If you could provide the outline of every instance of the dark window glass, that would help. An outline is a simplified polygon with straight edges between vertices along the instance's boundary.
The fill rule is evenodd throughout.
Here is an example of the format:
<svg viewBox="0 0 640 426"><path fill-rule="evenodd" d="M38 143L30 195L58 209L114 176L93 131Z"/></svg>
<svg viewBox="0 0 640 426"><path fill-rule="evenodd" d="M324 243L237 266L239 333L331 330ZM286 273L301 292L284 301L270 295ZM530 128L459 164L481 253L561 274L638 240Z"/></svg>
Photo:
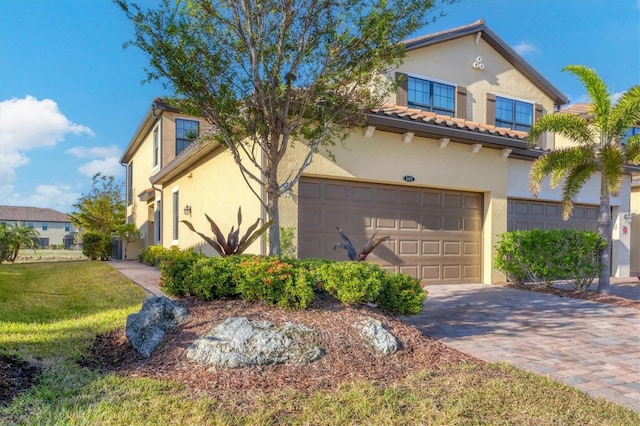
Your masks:
<svg viewBox="0 0 640 426"><path fill-rule="evenodd" d="M44 231L48 230L48 223L42 223L42 230Z"/></svg>
<svg viewBox="0 0 640 426"><path fill-rule="evenodd" d="M173 240L178 240L179 234L178 229L179 231L179 192L174 192L173 195Z"/></svg>
<svg viewBox="0 0 640 426"><path fill-rule="evenodd" d="M133 162L130 162L127 168L127 204L130 205L133 203Z"/></svg>
<svg viewBox="0 0 640 426"><path fill-rule="evenodd" d="M156 126L153 131L153 167L154 167L158 166L159 160L159 128L160 127Z"/></svg>
<svg viewBox="0 0 640 426"><path fill-rule="evenodd" d="M410 107L445 115L454 115L454 95L455 91L453 86L412 77L408 77L408 106Z"/></svg>
<svg viewBox="0 0 640 426"><path fill-rule="evenodd" d="M533 120L533 105L529 103L514 100L500 97L496 97L495 107L496 109L496 116L495 125L498 127L502 127L528 132L532 126Z"/></svg>
<svg viewBox="0 0 640 426"><path fill-rule="evenodd" d="M176 119L176 155L177 155L195 140L199 135L199 122L197 121L181 119Z"/></svg>

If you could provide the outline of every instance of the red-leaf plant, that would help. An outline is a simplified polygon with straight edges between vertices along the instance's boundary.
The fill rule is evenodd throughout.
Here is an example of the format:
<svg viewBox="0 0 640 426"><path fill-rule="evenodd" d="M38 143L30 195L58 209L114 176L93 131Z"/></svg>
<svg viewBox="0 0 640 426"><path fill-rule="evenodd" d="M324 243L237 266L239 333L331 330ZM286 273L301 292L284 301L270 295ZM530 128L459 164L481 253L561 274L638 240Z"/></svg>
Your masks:
<svg viewBox="0 0 640 426"><path fill-rule="evenodd" d="M238 208L238 229L234 229L233 225L226 239L216 224L206 213L205 215L211 226L214 237L212 238L194 229L193 225L189 221L181 220L190 230L196 233L218 252L221 257L224 257L242 253L258 238L267 231L269 227L273 224L273 220L268 221L260 228L256 229L260 222L260 218L251 226L247 230L243 237L239 239L240 227L242 220L241 207Z"/></svg>
<svg viewBox="0 0 640 426"><path fill-rule="evenodd" d="M338 247L345 249L350 260L355 261L364 261L369 254L380 244L385 241L391 241L389 236L382 237L377 239L374 239L378 231L374 232L373 236L367 241L361 251L358 253L351 242L348 236L343 232L341 228L336 226L337 230L344 242L339 242L334 246L334 250Z"/></svg>

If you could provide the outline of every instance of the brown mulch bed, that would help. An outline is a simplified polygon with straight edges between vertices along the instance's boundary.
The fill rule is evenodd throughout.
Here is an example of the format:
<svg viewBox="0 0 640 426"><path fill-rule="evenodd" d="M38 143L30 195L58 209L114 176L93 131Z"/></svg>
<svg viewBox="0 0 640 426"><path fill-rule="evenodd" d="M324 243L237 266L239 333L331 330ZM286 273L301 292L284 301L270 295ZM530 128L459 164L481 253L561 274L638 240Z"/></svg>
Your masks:
<svg viewBox="0 0 640 426"><path fill-rule="evenodd" d="M177 302L189 310L189 318L186 323L169 331L160 347L146 361L126 341L123 328L101 336L96 341L92 350L92 359L87 364L102 371L135 377L146 377L178 381L195 393L216 394L222 392L242 390L263 391L281 389L295 389L303 392L333 388L346 381L366 380L382 383L393 382L421 369L437 369L462 363L482 363L482 361L453 349L427 336L396 318L386 315L378 309L365 306L346 306L327 296L319 298L305 311L292 312L272 307L264 303L235 300L221 300L202 302L189 298ZM286 322L295 322L317 330L326 353L321 359L306 365L284 365L235 369L213 369L189 363L186 358L186 348L196 339L204 336L214 327L230 316L243 316L253 320L267 320L280 327ZM351 325L367 317L378 318L398 339L403 347L395 355L387 356L375 353L363 340Z"/></svg>
<svg viewBox="0 0 640 426"><path fill-rule="evenodd" d="M81 362L83 365L124 376L168 379L180 382L193 393L220 394L238 390L263 392L269 390L291 388L303 391L310 391L332 388L345 381L368 380L383 383L396 381L415 371L422 369L437 369L461 363L482 363L482 361L449 347L430 337L422 335L418 330L377 309L366 306L346 306L325 295L318 298L306 311L290 312L261 303L253 303L240 300L222 300L203 302L192 299L184 299L177 302L189 310L189 321L170 331L162 344L149 359L144 359L126 341L124 327L98 337L93 346L91 356ZM288 321L300 323L319 331L322 343L327 352L323 358L308 365L290 365L230 370L210 370L205 367L191 364L186 359L186 349L192 341L207 334L210 329L231 316L245 316L251 319L269 320L279 326ZM0 355L0 405L8 404L19 393L27 389L34 383L41 371L38 367L12 357ZM401 341L402 349L392 356L377 355L366 345L350 325L365 317L377 318ZM502 284L509 287L554 294L563 297L573 297L626 307L640 309L640 302L616 296L599 294L591 291L582 293L564 289Z"/></svg>

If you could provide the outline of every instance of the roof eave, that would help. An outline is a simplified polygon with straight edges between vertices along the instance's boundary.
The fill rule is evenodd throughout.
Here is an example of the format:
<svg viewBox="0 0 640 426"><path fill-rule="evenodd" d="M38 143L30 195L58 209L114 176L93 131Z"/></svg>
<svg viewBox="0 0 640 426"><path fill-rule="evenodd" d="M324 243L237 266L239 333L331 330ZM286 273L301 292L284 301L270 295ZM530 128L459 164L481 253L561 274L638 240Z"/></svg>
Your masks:
<svg viewBox="0 0 640 426"><path fill-rule="evenodd" d="M469 145L478 144L495 149L511 149L510 158L519 158L533 160L546 152L540 149L530 148L526 141L515 139L511 137L489 133L488 131L475 131L420 121L408 120L404 118L372 113L367 116L367 124L373 126L382 131L401 134L408 132L413 132L415 136L435 139L444 138L448 138L452 141Z"/></svg>

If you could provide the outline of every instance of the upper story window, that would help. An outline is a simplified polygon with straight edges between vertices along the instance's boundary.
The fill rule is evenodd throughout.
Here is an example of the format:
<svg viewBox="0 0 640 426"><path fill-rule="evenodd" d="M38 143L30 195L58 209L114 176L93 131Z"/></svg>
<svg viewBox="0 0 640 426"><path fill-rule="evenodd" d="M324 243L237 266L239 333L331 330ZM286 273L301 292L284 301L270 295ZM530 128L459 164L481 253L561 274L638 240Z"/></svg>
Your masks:
<svg viewBox="0 0 640 426"><path fill-rule="evenodd" d="M455 87L450 85L417 78L409 76L407 89L408 101L408 106L410 107L441 114L453 116L455 111Z"/></svg>
<svg viewBox="0 0 640 426"><path fill-rule="evenodd" d="M127 205L131 205L133 202L133 162L130 162L127 167L127 174L126 178L127 182L127 191L126 195L127 201Z"/></svg>
<svg viewBox="0 0 640 426"><path fill-rule="evenodd" d="M182 119L176 119L176 155L177 155L195 140L199 135L199 123L198 121Z"/></svg>
<svg viewBox="0 0 640 426"><path fill-rule="evenodd" d="M34 228L34 224L33 222L29 222L28 221L27 226L29 229L33 229Z"/></svg>
<svg viewBox="0 0 640 426"><path fill-rule="evenodd" d="M533 104L516 100L495 96L495 126L509 128L513 130L516 130L528 132L533 124Z"/></svg>
<svg viewBox="0 0 640 426"><path fill-rule="evenodd" d="M159 127L157 124L153 130L153 166L154 168L158 166L159 162L160 154Z"/></svg>
<svg viewBox="0 0 640 426"><path fill-rule="evenodd" d="M42 229L43 231L47 231L48 229L48 223L42 223Z"/></svg>
<svg viewBox="0 0 640 426"><path fill-rule="evenodd" d="M70 224L68 223L66 223L64 227L65 232L69 232L70 230Z"/></svg>

